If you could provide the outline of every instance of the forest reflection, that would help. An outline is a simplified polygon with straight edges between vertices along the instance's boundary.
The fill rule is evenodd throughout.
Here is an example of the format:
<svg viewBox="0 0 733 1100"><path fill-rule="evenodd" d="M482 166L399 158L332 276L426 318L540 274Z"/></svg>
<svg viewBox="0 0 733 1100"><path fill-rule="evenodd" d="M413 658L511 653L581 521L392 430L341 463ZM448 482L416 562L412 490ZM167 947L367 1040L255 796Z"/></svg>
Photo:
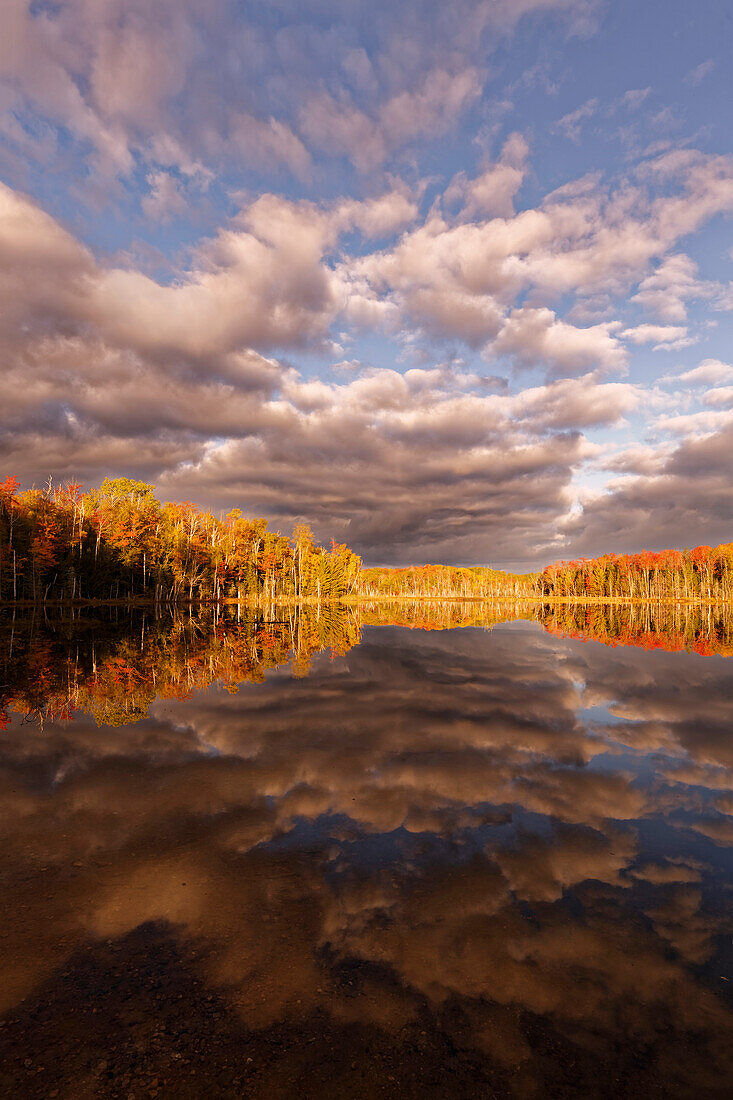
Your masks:
<svg viewBox="0 0 733 1100"><path fill-rule="evenodd" d="M403 603L279 610L277 622L228 611L156 618L114 609L73 618L9 618L3 627L5 731L0 738L0 959L0 1084L25 1096L141 1095L202 1096L727 1096L733 1064L730 922L733 775L731 621L722 609Z"/></svg>
<svg viewBox="0 0 733 1100"><path fill-rule="evenodd" d="M155 699L181 697L219 681L230 691L247 682L262 682L268 671L287 664L295 677L307 676L313 655L328 649L332 656L343 655L360 642L363 628L371 626L400 626L431 631L476 626L486 629L521 619L540 622L550 634L607 644L725 656L733 655L733 606L666 604L573 604L408 600L280 607L275 620L252 608L228 605L220 609L202 607L187 614L165 611L153 612L110 605L105 608L9 612L0 616L0 730L7 724L9 707L42 721L50 717L69 717L76 709L91 714L100 724L119 725L139 721Z"/></svg>

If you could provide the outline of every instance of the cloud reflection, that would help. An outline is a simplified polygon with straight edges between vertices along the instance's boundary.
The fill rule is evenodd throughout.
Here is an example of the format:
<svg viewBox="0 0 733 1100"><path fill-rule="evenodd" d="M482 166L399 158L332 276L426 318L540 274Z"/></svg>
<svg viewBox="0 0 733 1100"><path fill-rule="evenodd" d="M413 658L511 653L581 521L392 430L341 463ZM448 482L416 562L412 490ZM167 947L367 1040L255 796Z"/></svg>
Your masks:
<svg viewBox="0 0 733 1100"><path fill-rule="evenodd" d="M365 1025L397 1038L421 1020L476 1059L510 1095L542 1095L562 1081L571 1052L582 1074L611 1062L626 1065L630 1082L678 1081L683 1095L714 1095L730 1064L733 1017L721 995L725 829L731 827L730 712L733 672L723 658L586 645L522 622L492 630L411 631L393 627L366 628L358 648L315 656L307 679L282 666L234 694L215 682L182 698L156 698L145 718L127 727L96 726L84 715L39 726L13 719L2 741L1 868L14 889L3 894L3 1011L18 1013L21 997L31 1002L77 949L124 938L150 921L169 928L207 988L223 997L252 1034L321 1017L334 1029Z"/></svg>

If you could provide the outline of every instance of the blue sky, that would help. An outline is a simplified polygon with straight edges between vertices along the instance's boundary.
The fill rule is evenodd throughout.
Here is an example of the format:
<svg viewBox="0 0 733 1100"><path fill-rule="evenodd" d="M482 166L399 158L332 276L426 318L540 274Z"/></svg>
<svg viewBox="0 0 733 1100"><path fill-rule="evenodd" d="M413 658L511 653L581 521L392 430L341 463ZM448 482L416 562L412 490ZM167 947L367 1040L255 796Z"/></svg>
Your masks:
<svg viewBox="0 0 733 1100"><path fill-rule="evenodd" d="M523 569L559 557L733 539L733 367L731 363L733 160L730 123L732 10L727 2L542 0L377 3L360 0L286 0L265 4L83 0L34 4L9 0L0 55L0 228L3 464L27 484L72 477L88 484L118 472L154 480L162 496L266 515L281 529L307 518L320 537L349 541L369 562L487 561Z"/></svg>

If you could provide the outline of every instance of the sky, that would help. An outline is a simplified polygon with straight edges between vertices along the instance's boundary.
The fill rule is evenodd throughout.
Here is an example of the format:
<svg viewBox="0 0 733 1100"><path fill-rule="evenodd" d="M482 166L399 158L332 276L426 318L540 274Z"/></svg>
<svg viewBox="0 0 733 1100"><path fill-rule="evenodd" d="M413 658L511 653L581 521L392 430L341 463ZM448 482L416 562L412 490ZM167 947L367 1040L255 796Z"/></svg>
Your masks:
<svg viewBox="0 0 733 1100"><path fill-rule="evenodd" d="M3 0L0 70L0 469L28 486L72 479L88 487L119 474L155 483L159 497L267 517L282 532L305 519L320 539L346 541L370 564L485 563L524 571L560 558L733 541L733 134L731 130L733 9L727 0L411 0L156 0Z"/></svg>

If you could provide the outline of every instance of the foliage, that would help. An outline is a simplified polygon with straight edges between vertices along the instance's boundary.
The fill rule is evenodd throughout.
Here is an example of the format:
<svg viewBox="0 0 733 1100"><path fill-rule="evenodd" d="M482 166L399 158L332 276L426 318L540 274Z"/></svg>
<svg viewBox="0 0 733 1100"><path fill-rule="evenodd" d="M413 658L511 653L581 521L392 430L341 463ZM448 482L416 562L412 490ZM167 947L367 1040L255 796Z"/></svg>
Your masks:
<svg viewBox="0 0 733 1100"><path fill-rule="evenodd" d="M645 551L629 555L608 554L598 558L558 562L545 568L538 580L538 591L543 597L598 598L624 598L648 600L677 599L697 599L730 601L733 597L733 542L715 547L699 546L691 550L667 550L656 553Z"/></svg>
<svg viewBox="0 0 733 1100"><path fill-rule="evenodd" d="M309 526L298 524L290 538L270 530L264 518L245 518L237 508L221 519L189 502L160 504L151 485L128 478L106 479L99 488L83 494L77 483L20 492L18 480L10 476L0 483L0 601L96 600L147 599L162 602L235 599L261 604L291 601L332 601L354 596L363 599L509 599L534 598L547 599L733 600L733 544L623 555L608 554L598 558L556 562L539 574L513 574L486 567L456 567L432 564L400 568L362 568L360 558L345 545L332 542L329 551L316 544Z"/></svg>
<svg viewBox="0 0 733 1100"><path fill-rule="evenodd" d="M518 575L504 572L487 567L457 567L429 564L403 568L366 568L361 571L357 588L359 595L368 598L401 597L440 598L481 598L534 596L535 574Z"/></svg>
<svg viewBox="0 0 733 1100"><path fill-rule="evenodd" d="M153 598L156 602L232 598L265 603L291 599L333 600L354 592L361 562L346 546L333 544L330 552L315 544L308 528L297 527L292 540L269 529L264 518L244 518L238 509L221 519L188 503L159 503L153 486L127 478L106 479L100 488L84 494L76 484L20 492L15 477L0 483L0 600L107 599Z"/></svg>

